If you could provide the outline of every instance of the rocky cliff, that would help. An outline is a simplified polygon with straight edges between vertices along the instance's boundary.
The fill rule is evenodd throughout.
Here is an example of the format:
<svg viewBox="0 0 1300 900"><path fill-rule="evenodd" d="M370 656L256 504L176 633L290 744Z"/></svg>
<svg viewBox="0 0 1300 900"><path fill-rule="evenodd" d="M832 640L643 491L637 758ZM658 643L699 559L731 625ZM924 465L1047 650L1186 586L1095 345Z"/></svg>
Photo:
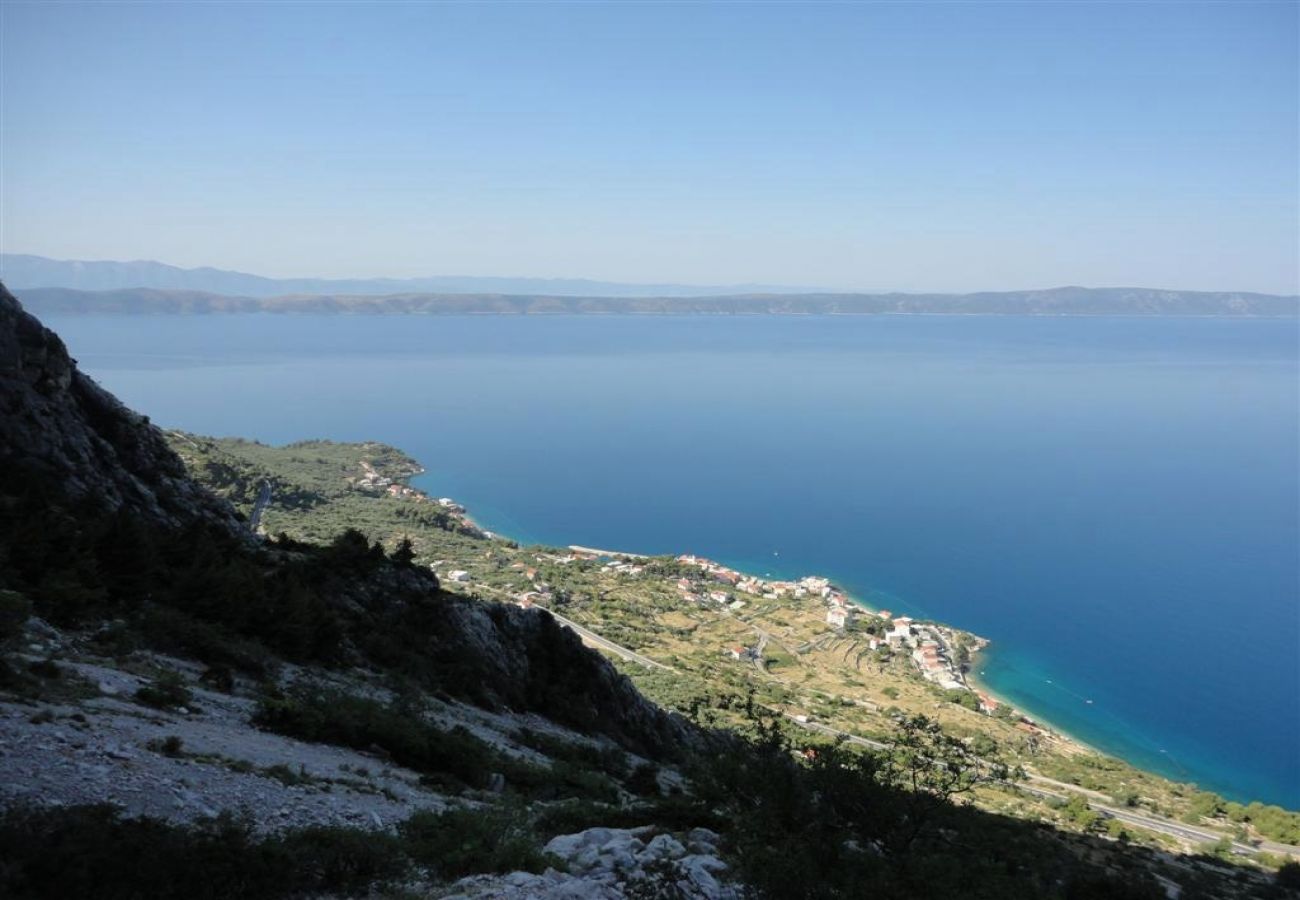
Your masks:
<svg viewBox="0 0 1300 900"><path fill-rule="evenodd" d="M180 526L201 520L236 535L243 529L232 510L188 479L180 459L170 450L158 428L130 410L78 369L61 340L24 309L10 292L0 284L0 482L12 491L49 490L70 500L93 501L111 510L125 509L158 524Z"/></svg>

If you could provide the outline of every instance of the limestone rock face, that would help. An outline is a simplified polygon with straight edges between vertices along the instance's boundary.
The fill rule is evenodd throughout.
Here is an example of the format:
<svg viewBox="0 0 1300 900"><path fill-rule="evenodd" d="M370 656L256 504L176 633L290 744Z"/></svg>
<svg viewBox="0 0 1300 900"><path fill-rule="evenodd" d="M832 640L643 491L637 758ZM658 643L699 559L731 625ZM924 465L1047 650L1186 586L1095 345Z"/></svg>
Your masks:
<svg viewBox="0 0 1300 900"><path fill-rule="evenodd" d="M159 429L129 409L78 369L60 339L26 311L8 290L0 284L0 483L15 491L53 488L70 500L94 500L112 510L125 509L160 525L183 526L201 520L238 533L244 531L231 508L188 479L181 460L169 449Z"/></svg>
<svg viewBox="0 0 1300 900"><path fill-rule="evenodd" d="M598 827L552 839L544 849L563 863L568 872L550 869L541 875L519 872L498 876L484 875L467 877L453 885L447 900L469 900L473 898L512 898L516 900L615 900L632 897L659 896L691 900L742 900L744 889L724 880L728 867L717 855L718 835L706 829L693 829L687 837L693 851L689 855L683 843L669 833L654 834L653 827L626 829Z"/></svg>

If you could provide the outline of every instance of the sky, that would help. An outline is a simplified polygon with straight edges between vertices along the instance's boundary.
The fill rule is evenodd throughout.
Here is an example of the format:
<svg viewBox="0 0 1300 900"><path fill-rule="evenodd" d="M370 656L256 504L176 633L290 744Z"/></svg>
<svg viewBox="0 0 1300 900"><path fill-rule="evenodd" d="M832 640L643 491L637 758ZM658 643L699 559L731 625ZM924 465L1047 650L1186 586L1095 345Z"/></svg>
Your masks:
<svg viewBox="0 0 1300 900"><path fill-rule="evenodd" d="M1069 284L1300 293L1300 3L560 3L408 4L0 2L0 251L76 259L153 259L187 267L207 265L280 277L499 275L707 284L759 283L867 290L956 291L1037 288Z"/></svg>

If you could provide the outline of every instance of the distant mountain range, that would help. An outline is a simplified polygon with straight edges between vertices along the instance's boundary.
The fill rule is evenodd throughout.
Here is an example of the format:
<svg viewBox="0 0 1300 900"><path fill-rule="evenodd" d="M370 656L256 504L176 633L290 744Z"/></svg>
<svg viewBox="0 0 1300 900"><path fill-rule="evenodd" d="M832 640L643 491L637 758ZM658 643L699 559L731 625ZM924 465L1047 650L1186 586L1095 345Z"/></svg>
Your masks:
<svg viewBox="0 0 1300 900"><path fill-rule="evenodd" d="M979 315L1296 317L1300 312L1300 298L1258 294L1167 291L1136 288L1101 288L1066 287L1046 290L963 294L758 294L682 297L584 297L541 295L406 293L379 296L348 294L291 295L276 297L242 297L195 291L136 288L97 292L58 288L33 288L17 292L24 305L35 314L171 314L256 312L333 314L662 315L868 315L896 314Z"/></svg>
<svg viewBox="0 0 1300 900"><path fill-rule="evenodd" d="M575 279L444 276L414 278L332 279L308 278L278 279L208 267L185 269L153 261L87 261L57 260L34 255L0 254L0 279L13 291L52 287L97 291L139 288L206 292L243 297L270 297L293 294L385 295L403 293L467 294L539 294L569 296L631 297L709 296L748 293L799 293L809 289L766 285L697 286L674 284L634 284Z"/></svg>
<svg viewBox="0 0 1300 900"><path fill-rule="evenodd" d="M1009 315L1164 315L1294 317L1300 314L1300 297L1240 292L1205 292L1126 288L1063 287L1043 290L946 294L808 292L792 288L741 286L638 285L576 280L452 277L364 280L276 279L208 268L183 269L154 262L76 262L0 253L0 280L37 314L138 313L178 314L247 312L401 314L881 315L886 314Z"/></svg>

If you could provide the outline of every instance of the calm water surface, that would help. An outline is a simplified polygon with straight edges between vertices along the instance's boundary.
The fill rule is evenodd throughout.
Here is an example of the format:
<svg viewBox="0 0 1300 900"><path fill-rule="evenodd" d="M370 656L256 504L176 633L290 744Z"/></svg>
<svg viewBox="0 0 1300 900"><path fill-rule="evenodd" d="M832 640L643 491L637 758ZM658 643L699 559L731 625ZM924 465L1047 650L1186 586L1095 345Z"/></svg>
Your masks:
<svg viewBox="0 0 1300 900"><path fill-rule="evenodd" d="M982 661L985 682L1020 705L1103 750L1232 796L1300 807L1300 567L1297 331L1294 322L1193 319L325 317L254 315L221 317L69 317L50 320L88 371L131 405L167 426L278 443L313 437L380 440L403 448L429 467L419 486L464 501L486 526L526 541L704 554L763 574L829 574L859 597L968 628L996 642Z"/></svg>

